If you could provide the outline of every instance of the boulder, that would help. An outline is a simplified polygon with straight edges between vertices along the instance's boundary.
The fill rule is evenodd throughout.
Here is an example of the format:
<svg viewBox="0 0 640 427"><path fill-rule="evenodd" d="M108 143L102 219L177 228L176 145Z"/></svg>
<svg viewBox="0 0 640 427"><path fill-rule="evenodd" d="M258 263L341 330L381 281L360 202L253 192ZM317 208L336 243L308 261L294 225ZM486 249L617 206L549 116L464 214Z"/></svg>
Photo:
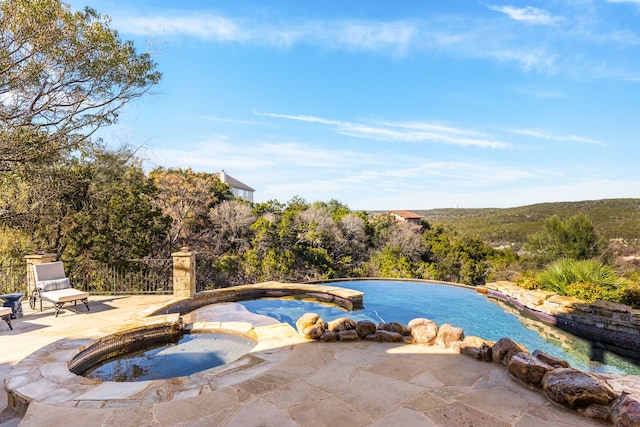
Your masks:
<svg viewBox="0 0 640 427"><path fill-rule="evenodd" d="M490 349L490 341L488 341L476 336L466 336L463 341L454 342L451 347L460 353L474 358L479 360L483 360L483 346Z"/></svg>
<svg viewBox="0 0 640 427"><path fill-rule="evenodd" d="M540 387L543 378L546 373L554 369L553 367L543 362L532 355L522 352L520 352L513 355L510 360L507 368L509 373L516 378L528 384L531 384L537 387Z"/></svg>
<svg viewBox="0 0 640 427"><path fill-rule="evenodd" d="M391 322L389 323L380 323L377 327L378 330L380 330L398 333L402 335L409 335L409 331L408 331L407 327L400 323L396 322Z"/></svg>
<svg viewBox="0 0 640 427"><path fill-rule="evenodd" d="M337 334L339 341L344 342L357 341L359 338L357 331L355 329L352 329L348 330L337 332Z"/></svg>
<svg viewBox="0 0 640 427"><path fill-rule="evenodd" d="M438 347L443 348L449 348L451 344L457 341L462 341L464 338L464 332L462 328L456 327L450 324L443 324L439 329L436 338L435 342Z"/></svg>
<svg viewBox="0 0 640 427"><path fill-rule="evenodd" d="M571 408L585 408L593 404L606 405L610 403L617 397L617 393L613 389L606 381L592 374L583 372L573 368L556 368L546 373L542 380L542 387L546 396L551 400Z"/></svg>
<svg viewBox="0 0 640 427"><path fill-rule="evenodd" d="M625 392L623 392L619 397L612 409L611 420L616 427L623 427L640 426L640 403Z"/></svg>
<svg viewBox="0 0 640 427"><path fill-rule="evenodd" d="M514 341L509 338L500 338L492 347L492 359L494 363L499 363L507 367L512 356L517 353L529 353L529 351L522 345Z"/></svg>
<svg viewBox="0 0 640 427"><path fill-rule="evenodd" d="M338 340L338 336L335 332L331 331L326 331L319 337L320 341L325 342L335 342Z"/></svg>
<svg viewBox="0 0 640 427"><path fill-rule="evenodd" d="M356 322L352 319L344 317L346 318L341 318L328 322L327 330L334 332L339 332L349 330L356 330Z"/></svg>
<svg viewBox="0 0 640 427"><path fill-rule="evenodd" d="M492 346L486 343L482 345L480 349L481 351L481 360L487 362L492 362Z"/></svg>
<svg viewBox="0 0 640 427"><path fill-rule="evenodd" d="M559 367L568 368L570 367L570 364L566 361L553 356L546 353L540 350L535 350L532 354L538 359L543 362L555 368Z"/></svg>
<svg viewBox="0 0 640 427"><path fill-rule="evenodd" d="M438 333L438 324L426 318L417 318L411 320L408 325L408 331L413 339L414 343L419 344L433 345Z"/></svg>
<svg viewBox="0 0 640 427"><path fill-rule="evenodd" d="M606 405L592 404L582 411L582 415L589 418L596 419L601 421L608 422L611 420L611 414L612 410L611 405Z"/></svg>
<svg viewBox="0 0 640 427"><path fill-rule="evenodd" d="M325 331L325 326L324 322L317 313L305 313L298 319L296 323L296 327L299 333L309 340L316 340L320 338Z"/></svg>
<svg viewBox="0 0 640 427"><path fill-rule="evenodd" d="M359 336L364 339L365 338L369 335L374 333L376 331L377 327L376 323L372 321L368 320L361 320L363 321L358 321L356 325L356 330Z"/></svg>
<svg viewBox="0 0 640 427"><path fill-rule="evenodd" d="M375 332L367 336L366 340L372 341L383 342L402 342L402 335L399 333L390 331L382 330L376 330Z"/></svg>

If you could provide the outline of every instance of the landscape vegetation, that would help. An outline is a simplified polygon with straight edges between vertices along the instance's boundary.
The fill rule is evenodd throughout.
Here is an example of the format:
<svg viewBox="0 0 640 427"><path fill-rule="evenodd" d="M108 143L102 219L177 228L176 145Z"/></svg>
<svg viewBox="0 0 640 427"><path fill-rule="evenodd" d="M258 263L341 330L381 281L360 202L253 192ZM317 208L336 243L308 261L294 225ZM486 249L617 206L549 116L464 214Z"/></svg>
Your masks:
<svg viewBox="0 0 640 427"><path fill-rule="evenodd" d="M171 253L186 246L198 254L198 273L210 288L272 280L307 281L347 277L376 277L428 279L479 285L491 280L511 280L527 288L541 288L587 300L604 299L640 307L640 246L639 199L633 199L544 204L508 209L456 209L419 211L424 220L420 231L387 215L354 210L337 200L309 202L296 196L284 203L276 200L252 204L232 197L228 187L215 174L178 168L157 168L148 172L134 148L114 148L93 136L98 129L116 122L122 106L148 92L162 77L149 55L137 53L132 43L121 41L117 33L109 28L109 20L91 9L75 12L56 0L7 0L0 3L0 251L1 265L22 261L26 255L41 251L56 253L64 261L168 258Z"/></svg>

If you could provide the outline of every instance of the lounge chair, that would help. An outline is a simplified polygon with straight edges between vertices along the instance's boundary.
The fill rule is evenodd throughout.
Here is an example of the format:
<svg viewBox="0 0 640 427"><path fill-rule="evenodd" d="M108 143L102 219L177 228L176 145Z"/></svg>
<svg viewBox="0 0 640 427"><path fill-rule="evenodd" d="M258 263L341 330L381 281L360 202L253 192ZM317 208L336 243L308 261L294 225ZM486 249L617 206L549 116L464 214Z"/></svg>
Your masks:
<svg viewBox="0 0 640 427"><path fill-rule="evenodd" d="M40 299L40 311L42 311L42 299L52 302L55 306L55 316L57 316L64 303L69 302L74 302L74 306L79 300L83 302L89 312L88 298L89 294L71 287L69 279L65 276L63 263L59 261L49 263L37 264L33 265L35 280L35 290L30 299L31 307L35 309L35 303L36 299Z"/></svg>
<svg viewBox="0 0 640 427"><path fill-rule="evenodd" d="M0 318L2 318L8 325L11 330L13 329L11 323L11 319L12 309L7 307L0 307Z"/></svg>

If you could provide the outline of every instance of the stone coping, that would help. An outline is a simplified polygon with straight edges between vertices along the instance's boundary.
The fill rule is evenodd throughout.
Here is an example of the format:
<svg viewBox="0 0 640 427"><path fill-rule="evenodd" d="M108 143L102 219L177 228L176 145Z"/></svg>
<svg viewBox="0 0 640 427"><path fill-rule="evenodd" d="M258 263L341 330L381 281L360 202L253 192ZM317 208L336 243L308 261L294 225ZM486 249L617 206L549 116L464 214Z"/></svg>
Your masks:
<svg viewBox="0 0 640 427"><path fill-rule="evenodd" d="M25 413L30 403L35 402L47 405L78 408L119 408L166 402L198 396L221 387L234 384L265 372L287 356L291 350L291 346L304 341L289 324L276 324L254 328L250 322L195 322L185 326L186 330L236 334L254 337L258 344L247 354L233 362L184 377L136 382L115 382L94 380L69 372L68 364L80 351L96 343L95 339L62 339L39 349L15 365L5 378L5 389L8 393L9 405L21 414ZM161 325L181 322L178 314L169 314L131 321L119 328L116 333L147 327L151 328Z"/></svg>
<svg viewBox="0 0 640 427"><path fill-rule="evenodd" d="M199 292L192 298L178 298L150 314L158 314L179 313L184 314L208 305L224 302L234 302L265 298L278 298L291 296L297 298L310 298L322 302L332 303L349 311L363 308L363 299L364 293L354 290L326 284L285 283L273 281L256 284L242 285Z"/></svg>
<svg viewBox="0 0 640 427"><path fill-rule="evenodd" d="M613 346L610 350L635 360L640 360L640 309L634 309L627 305L603 301L588 303L572 297L560 296L553 292L538 290L527 290L507 281L489 282L483 289L489 297L506 301L546 322L550 323L561 329L566 330L578 336Z"/></svg>

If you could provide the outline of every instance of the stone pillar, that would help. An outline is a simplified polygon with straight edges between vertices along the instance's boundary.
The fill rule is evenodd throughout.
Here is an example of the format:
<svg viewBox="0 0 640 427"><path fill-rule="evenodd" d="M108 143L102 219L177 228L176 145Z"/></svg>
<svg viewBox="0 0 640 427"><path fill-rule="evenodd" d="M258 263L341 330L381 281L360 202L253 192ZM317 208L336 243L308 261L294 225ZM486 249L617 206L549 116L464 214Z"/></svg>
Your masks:
<svg viewBox="0 0 640 427"><path fill-rule="evenodd" d="M26 255L27 273L27 296L30 296L35 288L35 278L33 269L33 265L52 262L56 261L57 255L55 254L38 254L34 255Z"/></svg>
<svg viewBox="0 0 640 427"><path fill-rule="evenodd" d="M195 254L189 251L189 248L184 247L178 252L172 253L173 263L173 295L176 297L183 297L190 298L195 295L196 287Z"/></svg>

